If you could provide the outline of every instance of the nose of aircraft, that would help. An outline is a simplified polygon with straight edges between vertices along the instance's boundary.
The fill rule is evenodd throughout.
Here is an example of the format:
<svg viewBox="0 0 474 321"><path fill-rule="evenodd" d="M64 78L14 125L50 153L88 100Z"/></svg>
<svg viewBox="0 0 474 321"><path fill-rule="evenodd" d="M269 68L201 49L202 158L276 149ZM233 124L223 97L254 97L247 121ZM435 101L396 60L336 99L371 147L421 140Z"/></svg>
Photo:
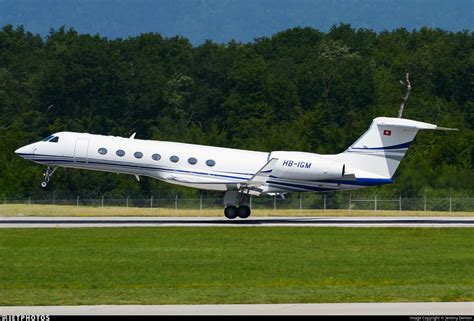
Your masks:
<svg viewBox="0 0 474 321"><path fill-rule="evenodd" d="M16 154L20 156L31 154L34 154L35 149L35 144L30 144L19 148L16 150L15 151Z"/></svg>

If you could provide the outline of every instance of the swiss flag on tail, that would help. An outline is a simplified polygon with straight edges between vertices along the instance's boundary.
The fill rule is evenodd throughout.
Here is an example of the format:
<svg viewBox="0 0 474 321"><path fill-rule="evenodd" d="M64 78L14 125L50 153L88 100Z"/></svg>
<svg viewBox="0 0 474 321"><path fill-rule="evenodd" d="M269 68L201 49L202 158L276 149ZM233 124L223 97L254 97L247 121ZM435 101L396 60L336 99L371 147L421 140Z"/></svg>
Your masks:
<svg viewBox="0 0 474 321"><path fill-rule="evenodd" d="M387 136L391 136L391 130L384 130L383 133L383 135Z"/></svg>

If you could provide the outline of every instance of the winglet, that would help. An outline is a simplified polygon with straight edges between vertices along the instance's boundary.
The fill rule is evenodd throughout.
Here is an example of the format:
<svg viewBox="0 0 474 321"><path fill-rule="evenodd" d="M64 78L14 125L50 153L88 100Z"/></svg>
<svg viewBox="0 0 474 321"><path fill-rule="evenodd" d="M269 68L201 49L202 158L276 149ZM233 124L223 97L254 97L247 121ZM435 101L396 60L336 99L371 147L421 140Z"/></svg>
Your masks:
<svg viewBox="0 0 474 321"><path fill-rule="evenodd" d="M255 186L257 186L264 185L266 182L278 160L278 158L273 158L267 162L256 174L254 174L250 180L246 182L246 185Z"/></svg>

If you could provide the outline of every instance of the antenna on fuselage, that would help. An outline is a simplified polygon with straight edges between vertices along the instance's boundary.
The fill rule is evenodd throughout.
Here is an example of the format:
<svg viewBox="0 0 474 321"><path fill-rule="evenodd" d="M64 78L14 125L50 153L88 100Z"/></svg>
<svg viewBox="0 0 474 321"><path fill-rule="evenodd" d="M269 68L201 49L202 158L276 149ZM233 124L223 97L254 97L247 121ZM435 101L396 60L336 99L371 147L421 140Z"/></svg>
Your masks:
<svg viewBox="0 0 474 321"><path fill-rule="evenodd" d="M406 104L408 100L411 90L411 84L409 78L409 73L406 73L406 83L401 80L400 79L400 83L403 85L406 85L407 89L407 91L402 103L399 110L398 117L398 118L402 118L403 111Z"/></svg>
<svg viewBox="0 0 474 321"><path fill-rule="evenodd" d="M134 138L136 134L136 132L135 132L128 138L130 139L134 139Z"/></svg>

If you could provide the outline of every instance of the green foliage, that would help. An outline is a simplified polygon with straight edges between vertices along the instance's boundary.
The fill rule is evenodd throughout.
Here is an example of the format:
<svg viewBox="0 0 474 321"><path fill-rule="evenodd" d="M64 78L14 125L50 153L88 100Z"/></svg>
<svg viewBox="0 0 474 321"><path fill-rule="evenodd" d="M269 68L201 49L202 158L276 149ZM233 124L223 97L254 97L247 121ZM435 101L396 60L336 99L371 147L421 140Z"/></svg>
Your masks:
<svg viewBox="0 0 474 321"><path fill-rule="evenodd" d="M441 126L461 128L458 133L422 132L395 176L395 184L377 188L380 194L420 195L427 191L473 195L474 189L473 159L474 123L474 40L471 32L449 32L438 29L423 28L409 32L404 28L378 33L365 29L356 30L347 25L338 25L326 33L309 28L294 28L245 44L232 41L226 44L217 44L210 41L194 47L187 39L179 37L165 38L158 34L148 33L126 39L111 39L79 33L71 29L52 30L45 39L27 32L22 28L3 27L0 34L0 195L11 197L37 196L94 197L102 195L112 197L160 195L169 196L179 193L185 196L196 196L200 191L170 185L146 178L138 184L133 177L103 173L63 169L57 170L48 191L40 191L41 167L13 155L16 148L61 130L84 131L100 134L127 136L136 131L139 138L177 141L265 151L290 150L323 153L340 153L365 131L375 116L396 116L405 89L397 82L410 72L413 89L404 117L434 123Z"/></svg>

